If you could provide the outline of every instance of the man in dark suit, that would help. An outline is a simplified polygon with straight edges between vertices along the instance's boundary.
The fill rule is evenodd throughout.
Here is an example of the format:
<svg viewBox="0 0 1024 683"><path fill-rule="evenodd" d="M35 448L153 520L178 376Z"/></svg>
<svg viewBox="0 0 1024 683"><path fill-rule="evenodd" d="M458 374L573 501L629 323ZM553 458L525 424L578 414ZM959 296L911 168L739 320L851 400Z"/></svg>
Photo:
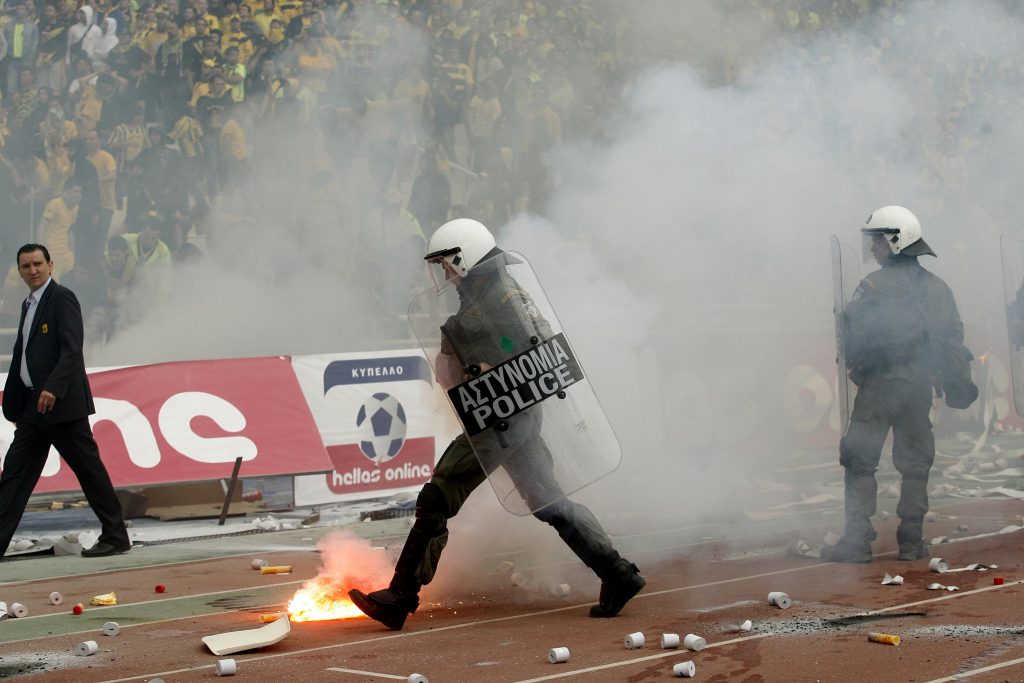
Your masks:
<svg viewBox="0 0 1024 683"><path fill-rule="evenodd" d="M130 551L131 545L120 505L94 439L88 418L95 410L86 374L83 352L83 320L79 303L74 293L51 279L53 264L46 246L27 243L17 251L18 272L31 290L23 306L19 330L3 395L3 416L16 424L14 437L5 459L0 477L0 557L4 554L18 526L30 496L41 475L50 447L54 446L75 474L89 503L103 526L97 544L81 552L85 557L97 557Z"/></svg>

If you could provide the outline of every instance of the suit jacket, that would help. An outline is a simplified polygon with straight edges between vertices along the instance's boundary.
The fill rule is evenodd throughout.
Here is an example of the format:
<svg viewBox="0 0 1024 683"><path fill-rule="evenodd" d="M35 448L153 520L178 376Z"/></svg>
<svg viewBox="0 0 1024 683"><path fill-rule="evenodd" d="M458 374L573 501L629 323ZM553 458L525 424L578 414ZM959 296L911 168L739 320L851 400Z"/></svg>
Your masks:
<svg viewBox="0 0 1024 683"><path fill-rule="evenodd" d="M41 390L49 391L57 397L53 409L42 416L52 424L84 418L96 411L85 370L83 350L84 328L80 305L74 292L52 280L39 302L27 340L23 339L24 309L19 322L18 333L4 391L2 405L4 417L13 422L19 422L27 391L19 375L23 353L27 359L28 369L33 385L32 398L37 398Z"/></svg>

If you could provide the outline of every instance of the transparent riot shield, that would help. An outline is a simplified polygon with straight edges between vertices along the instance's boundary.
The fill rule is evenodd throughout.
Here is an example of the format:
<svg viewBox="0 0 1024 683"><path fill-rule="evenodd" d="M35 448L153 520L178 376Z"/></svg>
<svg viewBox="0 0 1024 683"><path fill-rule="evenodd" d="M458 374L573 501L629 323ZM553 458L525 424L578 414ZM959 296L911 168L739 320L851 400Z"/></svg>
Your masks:
<svg viewBox="0 0 1024 683"><path fill-rule="evenodd" d="M528 515L614 472L622 458L619 442L532 268L522 255L503 252L476 265L466 277L446 282L439 290L432 288L414 297L409 306L409 321L462 426L463 430L503 507L514 514Z"/></svg>
<svg viewBox="0 0 1024 683"><path fill-rule="evenodd" d="M854 399L856 394L856 386L850 381L846 361L846 349L844 337L844 324L846 307L860 281L860 267L861 259L853 248L839 241L834 234L831 239L832 274L833 278L833 307L835 318L837 377L837 391L841 431L845 434L851 417Z"/></svg>
<svg viewBox="0 0 1024 683"><path fill-rule="evenodd" d="M1015 409L1018 415L1024 416L1024 241L1002 235L1000 241L1007 328L1009 340L1009 356Z"/></svg>

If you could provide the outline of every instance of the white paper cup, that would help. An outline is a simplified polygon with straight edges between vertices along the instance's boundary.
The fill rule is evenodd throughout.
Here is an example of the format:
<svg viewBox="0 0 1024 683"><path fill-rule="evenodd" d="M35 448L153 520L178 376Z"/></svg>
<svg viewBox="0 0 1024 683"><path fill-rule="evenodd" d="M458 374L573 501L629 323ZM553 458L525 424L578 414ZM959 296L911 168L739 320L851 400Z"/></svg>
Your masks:
<svg viewBox="0 0 1024 683"><path fill-rule="evenodd" d="M932 572L941 573L948 571L948 563L942 558L936 557L930 559L929 564L929 568Z"/></svg>
<svg viewBox="0 0 1024 683"><path fill-rule="evenodd" d="M26 617L29 613L27 607L20 603L11 603L8 611L11 616L18 618Z"/></svg>
<svg viewBox="0 0 1024 683"><path fill-rule="evenodd" d="M682 677L691 678L695 676L695 664L691 661L677 663L673 668L673 674L677 677Z"/></svg>
<svg viewBox="0 0 1024 683"><path fill-rule="evenodd" d="M695 651L699 651L705 648L707 643L704 638L694 634L687 634L683 640L683 646L687 649Z"/></svg>
<svg viewBox="0 0 1024 683"><path fill-rule="evenodd" d="M624 645L626 649L635 649L644 647L645 643L645 638L643 632L634 632L626 635L624 639Z"/></svg>
<svg viewBox="0 0 1024 683"><path fill-rule="evenodd" d="M216 672L217 676L224 676L235 675L237 668L235 659L220 659L216 665Z"/></svg>
<svg viewBox="0 0 1024 683"><path fill-rule="evenodd" d="M268 562L266 560L255 558L251 560L250 566L254 570L259 570L263 567L268 566Z"/></svg>
<svg viewBox="0 0 1024 683"><path fill-rule="evenodd" d="M60 592L53 591L49 596L49 602L53 605L59 605L63 603L63 597Z"/></svg>
<svg viewBox="0 0 1024 683"><path fill-rule="evenodd" d="M118 623L110 621L112 622L106 622L103 626L103 633L108 636L115 636L119 634L120 628Z"/></svg>
<svg viewBox="0 0 1024 683"><path fill-rule="evenodd" d="M98 651L98 646L96 642L91 640L79 643L76 647L75 653L79 656L90 656L94 654Z"/></svg>
<svg viewBox="0 0 1024 683"><path fill-rule="evenodd" d="M570 588L569 584L563 583L550 587L550 594L555 597L564 597L570 594Z"/></svg>
<svg viewBox="0 0 1024 683"><path fill-rule="evenodd" d="M429 683L427 677L418 673L410 674L407 680L407 683Z"/></svg>
<svg viewBox="0 0 1024 683"><path fill-rule="evenodd" d="M792 602L791 598L786 593L779 591L768 593L768 602L782 609L787 609L791 606Z"/></svg>
<svg viewBox="0 0 1024 683"><path fill-rule="evenodd" d="M661 645L662 649L674 649L679 647L680 641L679 635L675 633L664 633L661 637Z"/></svg>
<svg viewBox="0 0 1024 683"><path fill-rule="evenodd" d="M548 655L548 661L553 664L556 663L562 663L569 660L570 652L567 647L556 647L550 649Z"/></svg>

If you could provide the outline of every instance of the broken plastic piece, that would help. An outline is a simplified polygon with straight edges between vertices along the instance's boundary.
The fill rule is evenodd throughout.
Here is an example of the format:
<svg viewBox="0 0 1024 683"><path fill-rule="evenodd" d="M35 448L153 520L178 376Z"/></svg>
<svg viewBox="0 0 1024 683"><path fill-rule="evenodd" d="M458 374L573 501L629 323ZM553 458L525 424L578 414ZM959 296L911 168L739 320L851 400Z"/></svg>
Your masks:
<svg viewBox="0 0 1024 683"><path fill-rule="evenodd" d="M99 606L110 605L117 605L117 600L116 595L113 591L109 593L95 596L90 600L90 604Z"/></svg>
<svg viewBox="0 0 1024 683"><path fill-rule="evenodd" d="M219 656L269 646L281 641L290 633L290 622L287 616L282 617L268 625L259 628L218 634L202 638L202 642L209 648L212 653Z"/></svg>

